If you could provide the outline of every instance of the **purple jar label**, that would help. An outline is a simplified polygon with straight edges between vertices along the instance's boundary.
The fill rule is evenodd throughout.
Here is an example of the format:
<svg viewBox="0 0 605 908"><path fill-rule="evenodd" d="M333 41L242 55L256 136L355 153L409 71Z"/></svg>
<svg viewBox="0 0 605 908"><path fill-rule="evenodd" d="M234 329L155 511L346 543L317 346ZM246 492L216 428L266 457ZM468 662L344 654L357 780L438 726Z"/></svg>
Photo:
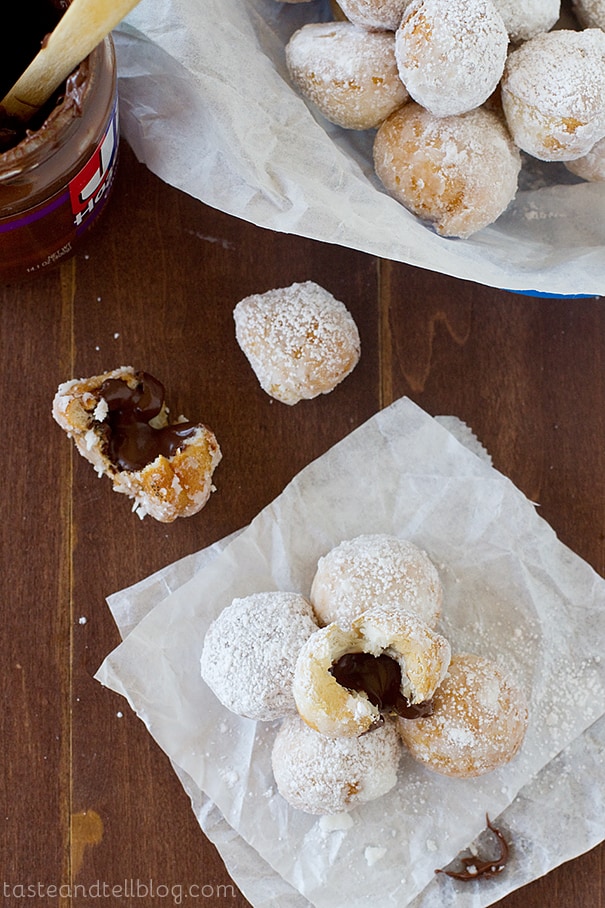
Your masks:
<svg viewBox="0 0 605 908"><path fill-rule="evenodd" d="M93 152L69 183L55 195L25 212L6 218L0 218L0 278L9 280L40 271L74 252L74 243L96 219L109 195L116 171L119 141L119 127L118 106L116 100L101 139Z"/></svg>

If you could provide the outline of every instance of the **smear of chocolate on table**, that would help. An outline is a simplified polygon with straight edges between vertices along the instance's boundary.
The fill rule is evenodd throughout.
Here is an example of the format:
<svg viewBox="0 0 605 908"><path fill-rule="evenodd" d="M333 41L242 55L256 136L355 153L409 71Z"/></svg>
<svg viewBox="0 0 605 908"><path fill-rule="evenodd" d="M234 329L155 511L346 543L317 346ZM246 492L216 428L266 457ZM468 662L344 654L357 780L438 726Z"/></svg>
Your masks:
<svg viewBox="0 0 605 908"><path fill-rule="evenodd" d="M435 873L441 873L458 880L469 881L481 878L490 878L503 872L509 859L509 845L501 831L492 824L488 815L486 813L486 821L488 829L494 834L498 841L500 850L499 854L495 859L485 860L473 856L460 858L465 870L459 871L454 871L440 868L435 870Z"/></svg>

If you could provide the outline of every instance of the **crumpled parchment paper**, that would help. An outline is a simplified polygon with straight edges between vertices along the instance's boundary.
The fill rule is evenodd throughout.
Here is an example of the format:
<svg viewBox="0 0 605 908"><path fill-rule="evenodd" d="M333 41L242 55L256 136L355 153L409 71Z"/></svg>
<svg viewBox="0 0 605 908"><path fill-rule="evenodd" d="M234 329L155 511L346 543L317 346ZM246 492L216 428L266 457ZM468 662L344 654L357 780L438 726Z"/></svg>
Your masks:
<svg viewBox="0 0 605 908"><path fill-rule="evenodd" d="M109 600L125 639L102 664L96 678L124 695L171 759L204 830L216 841L233 876L254 906L361 906L380 893L380 906L484 906L603 839L604 776L600 767L605 736L605 666L600 658L605 632L605 581L560 542L529 501L485 459L472 452L437 421L404 398L383 410L295 477L282 494L244 530ZM515 673L530 697L531 722L522 751L509 766L473 781L447 779L422 768L404 755L397 788L385 797L334 820L311 817L290 808L276 792L269 764L275 726L234 717L216 700L199 676L199 657L207 625L233 597L264 589L308 590L318 556L342 539L363 532L395 532L425 547L439 569L446 593L442 629L455 649L485 653ZM486 811L514 841L513 860L504 875L468 886L434 874L482 833Z"/></svg>
<svg viewBox="0 0 605 908"><path fill-rule="evenodd" d="M372 169L373 131L359 132L341 129L329 123L291 88L285 64L284 47L292 33L305 22L333 19L329 0L293 4L263 0L142 0L116 32L122 129L139 159L161 178L211 206L261 226L348 247L501 288L562 294L601 295L605 290L605 184L582 183L561 164L544 165L527 158L516 200L497 222L466 240L440 238L384 192Z"/></svg>

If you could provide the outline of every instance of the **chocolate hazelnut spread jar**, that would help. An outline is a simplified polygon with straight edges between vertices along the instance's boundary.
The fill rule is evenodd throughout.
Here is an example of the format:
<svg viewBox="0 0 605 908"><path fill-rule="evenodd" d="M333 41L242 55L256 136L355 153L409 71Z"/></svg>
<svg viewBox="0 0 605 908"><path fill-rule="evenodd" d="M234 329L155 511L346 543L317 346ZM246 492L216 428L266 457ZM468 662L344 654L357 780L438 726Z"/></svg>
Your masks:
<svg viewBox="0 0 605 908"><path fill-rule="evenodd" d="M39 129L27 133L20 142L0 155L0 280L5 282L23 278L41 271L74 253L83 234L95 223L106 204L114 180L119 140L116 65L112 39L108 36L68 79L57 103Z"/></svg>

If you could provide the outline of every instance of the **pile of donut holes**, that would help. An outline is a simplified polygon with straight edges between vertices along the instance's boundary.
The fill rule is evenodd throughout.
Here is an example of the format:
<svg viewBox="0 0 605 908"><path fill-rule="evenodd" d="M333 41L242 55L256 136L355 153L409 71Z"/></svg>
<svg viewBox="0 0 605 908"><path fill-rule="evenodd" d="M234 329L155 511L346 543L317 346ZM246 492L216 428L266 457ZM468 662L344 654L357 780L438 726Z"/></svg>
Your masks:
<svg viewBox="0 0 605 908"><path fill-rule="evenodd" d="M561 19L561 0L338 0L331 0L333 22L310 22L292 34L286 46L286 62L292 85L330 121L348 130L376 130L373 142L373 169L387 192L442 236L466 238L497 220L515 198L523 158L521 152L545 162L561 162L575 175L590 181L605 180L605 0L576 0Z"/></svg>
<svg viewBox="0 0 605 908"><path fill-rule="evenodd" d="M212 622L205 637L201 657L201 676L222 704L237 715L269 723L280 719L272 751L272 767L278 791L293 807L311 814L338 814L386 794L396 784L400 760L404 750L427 769L450 777L471 778L490 772L512 760L522 745L529 719L525 693L499 664L477 653L453 653L449 641L436 630L445 597L437 569L424 550L409 541L389 534L366 534L342 541L319 559L309 593L270 591L235 599ZM343 664L369 668L372 676L369 684L336 671Z"/></svg>

